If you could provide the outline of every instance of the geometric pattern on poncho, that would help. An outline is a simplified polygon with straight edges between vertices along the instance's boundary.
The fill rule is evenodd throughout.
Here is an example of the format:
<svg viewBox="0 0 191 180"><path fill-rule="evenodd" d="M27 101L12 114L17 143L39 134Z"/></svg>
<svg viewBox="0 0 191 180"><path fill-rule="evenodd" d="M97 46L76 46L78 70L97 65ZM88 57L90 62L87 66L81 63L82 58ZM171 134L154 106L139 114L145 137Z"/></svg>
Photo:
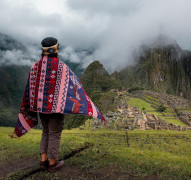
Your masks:
<svg viewBox="0 0 191 180"><path fill-rule="evenodd" d="M15 128L15 133L19 138L26 133L32 128L38 124L37 116L37 112L49 114L52 113L71 114L75 114L92 116L101 120L105 122L105 119L101 113L94 104L88 96L78 78L71 70L68 66L56 57L51 57L45 56L39 61L38 61L32 65L26 86L18 117Z"/></svg>

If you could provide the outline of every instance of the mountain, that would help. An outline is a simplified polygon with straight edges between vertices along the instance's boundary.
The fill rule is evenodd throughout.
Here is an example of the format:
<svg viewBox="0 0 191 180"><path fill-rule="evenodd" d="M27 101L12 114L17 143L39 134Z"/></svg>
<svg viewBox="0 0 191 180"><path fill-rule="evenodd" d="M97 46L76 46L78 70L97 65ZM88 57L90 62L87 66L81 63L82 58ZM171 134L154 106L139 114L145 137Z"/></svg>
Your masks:
<svg viewBox="0 0 191 180"><path fill-rule="evenodd" d="M111 85L111 78L109 74L104 68L102 64L98 61L95 61L89 65L85 70L85 71L82 76L80 80L87 93L87 94L91 94L93 90L94 91L105 91L109 89L110 89ZM91 83L91 87L90 85Z"/></svg>
<svg viewBox="0 0 191 180"><path fill-rule="evenodd" d="M13 38L11 36L0 33L0 105L1 109L3 107L18 106L21 100L20 101L20 96L23 94L26 80L27 79L30 67L22 64L19 64L18 60L19 58L19 60L23 58L23 61L27 60L25 61L31 60L31 65L34 60L31 58L24 45ZM22 55L18 57L18 51Z"/></svg>
<svg viewBox="0 0 191 180"><path fill-rule="evenodd" d="M119 72L115 72L115 77L117 73L118 80L122 81L122 85L128 88L139 87L160 92L168 93L169 94L181 96L187 98L191 98L191 52L183 50L175 43L162 45L161 43L157 44L156 42L152 47L148 46L143 46L141 51L141 55L136 59L136 64L132 66L124 68Z"/></svg>
<svg viewBox="0 0 191 180"><path fill-rule="evenodd" d="M16 50L21 50L26 52L26 48L22 45L23 44L19 42L10 36L2 33L0 33L0 50L2 51L11 50L18 49Z"/></svg>
<svg viewBox="0 0 191 180"><path fill-rule="evenodd" d="M95 61L88 66L85 71L81 78L82 83L85 89L90 96L94 97L94 94L99 94L99 92L103 92L112 89L131 88L146 89L163 93L180 96L186 98L191 98L191 51L182 50L177 43L173 40L167 37L161 35L154 41L148 45L143 45L138 56L136 56L134 65L125 67L125 68L118 72L114 72L110 76L99 61Z"/></svg>
<svg viewBox="0 0 191 180"><path fill-rule="evenodd" d="M27 79L30 68L27 64L31 64L34 60L31 58L24 45L13 38L11 36L0 33L0 126L14 126L15 123L22 98L24 90L26 79Z"/></svg>

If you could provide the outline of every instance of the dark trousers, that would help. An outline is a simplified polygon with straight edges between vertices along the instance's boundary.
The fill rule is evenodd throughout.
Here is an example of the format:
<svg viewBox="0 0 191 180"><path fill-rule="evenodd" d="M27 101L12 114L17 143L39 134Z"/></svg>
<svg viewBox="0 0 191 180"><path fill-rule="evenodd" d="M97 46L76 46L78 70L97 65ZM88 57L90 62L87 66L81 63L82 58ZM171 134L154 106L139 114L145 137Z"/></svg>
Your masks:
<svg viewBox="0 0 191 180"><path fill-rule="evenodd" d="M64 115L60 114L46 114L40 113L40 118L42 123L43 129L41 141L40 146L40 153L47 153L48 159L53 158L58 160L59 151L61 135L63 129L64 123Z"/></svg>

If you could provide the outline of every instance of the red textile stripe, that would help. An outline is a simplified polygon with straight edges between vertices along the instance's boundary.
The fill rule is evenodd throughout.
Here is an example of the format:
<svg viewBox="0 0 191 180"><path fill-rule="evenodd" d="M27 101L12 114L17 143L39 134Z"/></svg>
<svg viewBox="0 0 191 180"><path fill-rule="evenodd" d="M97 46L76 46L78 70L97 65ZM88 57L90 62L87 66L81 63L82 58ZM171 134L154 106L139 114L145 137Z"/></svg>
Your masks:
<svg viewBox="0 0 191 180"><path fill-rule="evenodd" d="M37 111L37 107L38 95L39 86L40 80L41 71L42 65L42 58L39 62L38 67L38 72L36 76L36 83L35 90L34 105L33 110L36 111Z"/></svg>
<svg viewBox="0 0 191 180"><path fill-rule="evenodd" d="M51 67L50 78L49 88L48 99L47 112L51 112L53 104L54 96L55 87L56 83L56 77L58 65L58 59L54 57L53 58Z"/></svg>
<svg viewBox="0 0 191 180"><path fill-rule="evenodd" d="M81 86L86 98L86 100L88 107L88 111L87 115L92 116L93 116L93 109L91 104L91 100L90 99L86 93L83 87Z"/></svg>
<svg viewBox="0 0 191 180"><path fill-rule="evenodd" d="M30 110L33 111L34 105L34 100L35 92L36 80L37 72L38 68L37 70L39 62L38 62L34 64L31 69L30 76L30 87L29 85L30 89Z"/></svg>
<svg viewBox="0 0 191 180"><path fill-rule="evenodd" d="M14 131L17 136L20 137L23 135L20 131L17 126L15 126L15 130Z"/></svg>

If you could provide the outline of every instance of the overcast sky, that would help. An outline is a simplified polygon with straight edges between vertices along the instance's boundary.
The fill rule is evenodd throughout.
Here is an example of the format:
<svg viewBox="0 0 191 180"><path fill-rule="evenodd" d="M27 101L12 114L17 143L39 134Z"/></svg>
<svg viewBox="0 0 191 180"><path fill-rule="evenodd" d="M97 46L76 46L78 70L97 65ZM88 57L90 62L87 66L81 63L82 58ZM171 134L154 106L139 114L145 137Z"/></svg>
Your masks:
<svg viewBox="0 0 191 180"><path fill-rule="evenodd" d="M34 52L33 44L39 44L44 37L51 36L58 38L62 47L66 47L61 53L62 56L69 58L74 62L78 62L83 59L84 67L94 60L100 60L108 70L112 70L119 69L127 65L132 63L132 52L142 44L147 43L156 38L158 35L163 34L171 38L176 40L179 45L184 49L191 50L191 0L103 0L35 0L0 0L0 32L10 35L21 42L33 52ZM86 53L76 53L75 49L91 49L95 49L94 53L88 56Z"/></svg>

